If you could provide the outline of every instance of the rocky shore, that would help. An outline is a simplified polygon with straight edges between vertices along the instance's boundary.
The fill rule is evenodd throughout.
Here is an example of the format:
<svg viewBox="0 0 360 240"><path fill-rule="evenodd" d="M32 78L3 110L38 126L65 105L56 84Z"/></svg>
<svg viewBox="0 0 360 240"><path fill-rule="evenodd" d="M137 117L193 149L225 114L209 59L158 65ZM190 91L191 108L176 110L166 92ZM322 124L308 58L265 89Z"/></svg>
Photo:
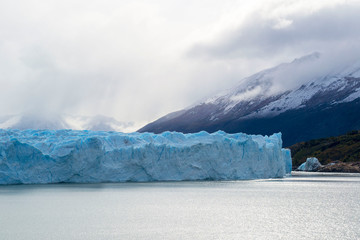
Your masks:
<svg viewBox="0 0 360 240"><path fill-rule="evenodd" d="M360 162L343 162L337 161L339 162L333 162L326 165L323 165L319 167L318 172L336 172L355 173L360 173Z"/></svg>
<svg viewBox="0 0 360 240"><path fill-rule="evenodd" d="M316 172L333 172L352 173L360 173L360 162L348 162L334 161L325 165L322 165L316 157L309 157L309 158L297 168L296 167L295 171Z"/></svg>

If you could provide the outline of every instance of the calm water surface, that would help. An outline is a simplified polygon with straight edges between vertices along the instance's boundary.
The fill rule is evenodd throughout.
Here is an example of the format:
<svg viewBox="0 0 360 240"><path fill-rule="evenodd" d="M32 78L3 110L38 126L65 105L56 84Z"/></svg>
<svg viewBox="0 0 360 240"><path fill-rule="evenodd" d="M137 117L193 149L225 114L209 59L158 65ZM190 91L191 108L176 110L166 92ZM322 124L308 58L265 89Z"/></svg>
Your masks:
<svg viewBox="0 0 360 240"><path fill-rule="evenodd" d="M292 177L280 179L221 182L168 182L146 183L88 184L72 184L0 186L0 239L14 240L19 239L189 239L360 239L360 174L316 174L294 173Z"/></svg>

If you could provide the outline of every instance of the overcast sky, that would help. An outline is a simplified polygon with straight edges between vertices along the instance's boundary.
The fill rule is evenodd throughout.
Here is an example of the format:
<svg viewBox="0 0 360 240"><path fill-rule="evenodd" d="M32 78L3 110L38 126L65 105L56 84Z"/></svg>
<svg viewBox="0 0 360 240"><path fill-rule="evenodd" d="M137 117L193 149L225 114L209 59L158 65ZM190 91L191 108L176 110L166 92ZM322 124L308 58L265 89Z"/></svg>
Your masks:
<svg viewBox="0 0 360 240"><path fill-rule="evenodd" d="M329 0L325 1L288 0L284 1L254 0L120 0L0 0L0 111L2 115L30 112L40 114L107 115L122 121L133 121L139 127L168 113L188 106L210 95L233 86L243 78L256 72L313 52L349 55L353 58L358 58L360 38L360 4L356 1Z"/></svg>

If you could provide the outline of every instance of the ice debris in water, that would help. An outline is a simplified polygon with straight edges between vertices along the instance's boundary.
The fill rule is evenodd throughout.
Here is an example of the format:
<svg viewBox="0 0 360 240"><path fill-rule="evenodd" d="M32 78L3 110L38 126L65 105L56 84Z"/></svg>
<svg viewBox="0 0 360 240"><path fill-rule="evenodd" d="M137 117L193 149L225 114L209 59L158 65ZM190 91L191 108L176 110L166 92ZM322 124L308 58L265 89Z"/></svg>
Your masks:
<svg viewBox="0 0 360 240"><path fill-rule="evenodd" d="M170 181L193 180L230 180L283 177L291 171L291 161L290 150L282 148L281 132L270 136L248 135L242 133L230 134L220 131L210 134L204 131L192 134L184 134L176 132L165 132L161 134L143 133L132 133L128 134L115 132L63 130L0 130L0 184L58 183L63 182L82 183L140 181Z"/></svg>
<svg viewBox="0 0 360 240"><path fill-rule="evenodd" d="M306 162L302 163L297 169L299 171L316 171L320 167L322 166L318 159L315 157L309 157L311 158L307 158Z"/></svg>

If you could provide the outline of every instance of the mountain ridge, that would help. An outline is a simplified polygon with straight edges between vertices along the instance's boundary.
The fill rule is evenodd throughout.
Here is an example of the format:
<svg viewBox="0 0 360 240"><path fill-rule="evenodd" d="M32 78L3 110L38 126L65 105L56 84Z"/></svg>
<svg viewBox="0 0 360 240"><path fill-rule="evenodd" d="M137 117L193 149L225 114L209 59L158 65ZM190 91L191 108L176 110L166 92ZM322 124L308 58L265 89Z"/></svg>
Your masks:
<svg viewBox="0 0 360 240"><path fill-rule="evenodd" d="M350 130L360 128L360 122L352 116L360 117L360 108L357 100L360 96L360 66L359 62L340 68L321 71L321 54L316 52L311 54L260 72L242 80L237 86L207 99L191 107L167 115L145 126L137 131L159 133L165 131L194 132L203 130L211 132L221 130L231 133L240 131L250 134L270 134L274 132L283 132L285 146L293 144L297 141L301 141L334 135L338 135ZM312 124L314 134L303 133L291 130L292 127L306 130L306 124L316 119L316 124ZM324 130L320 133L316 128L321 128L321 123L329 127L328 131ZM338 124L346 125L344 129L335 126L338 119ZM302 119L301 124L297 123L294 119ZM299 138L288 134L300 134ZM281 83L290 85L282 87ZM327 114L338 116L327 116ZM343 107L347 112L342 111Z"/></svg>

